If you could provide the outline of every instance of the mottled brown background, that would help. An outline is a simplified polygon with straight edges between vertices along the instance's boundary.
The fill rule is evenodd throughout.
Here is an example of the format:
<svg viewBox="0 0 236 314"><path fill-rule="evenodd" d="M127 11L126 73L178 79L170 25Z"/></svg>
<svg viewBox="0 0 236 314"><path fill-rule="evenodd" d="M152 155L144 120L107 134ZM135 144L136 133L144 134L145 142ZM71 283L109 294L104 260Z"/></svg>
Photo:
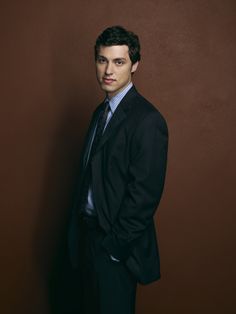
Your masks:
<svg viewBox="0 0 236 314"><path fill-rule="evenodd" d="M96 36L107 26L120 24L138 33L142 44L142 62L135 76L136 87L161 110L168 122L170 134L169 161L165 192L157 215L163 279L149 286L141 287L138 292L137 313L160 314L230 314L236 313L235 290L236 275L235 226L235 156L235 117L236 109L235 102L236 2L228 0L160 0L80 1L76 0L32 1L0 1L0 77L1 81L0 104L0 136L1 142L0 179L1 185L0 256L0 313L49 314L48 298L48 283L54 259L59 250L75 180L81 143L92 111L103 96L96 83L93 60L93 46Z"/></svg>

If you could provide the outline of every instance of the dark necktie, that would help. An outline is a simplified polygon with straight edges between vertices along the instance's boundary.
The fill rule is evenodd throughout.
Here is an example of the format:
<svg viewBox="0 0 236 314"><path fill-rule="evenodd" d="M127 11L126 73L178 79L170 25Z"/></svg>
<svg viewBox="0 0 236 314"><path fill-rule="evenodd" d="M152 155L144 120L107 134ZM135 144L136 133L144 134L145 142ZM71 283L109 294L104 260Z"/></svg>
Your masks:
<svg viewBox="0 0 236 314"><path fill-rule="evenodd" d="M106 125L106 122L110 107L109 105L109 101L107 100L106 99L101 110L97 124L96 131L93 141L92 145L88 159L88 163L90 162L91 158L95 152L102 137L105 125Z"/></svg>
<svg viewBox="0 0 236 314"><path fill-rule="evenodd" d="M86 214L86 207L89 188L91 181L92 177L91 176L91 160L93 156L96 151L102 137L108 114L110 109L109 102L108 100L105 100L101 109L97 123L95 134L93 140L89 154L87 158L87 162L83 181L80 188L80 194L79 207L79 211Z"/></svg>

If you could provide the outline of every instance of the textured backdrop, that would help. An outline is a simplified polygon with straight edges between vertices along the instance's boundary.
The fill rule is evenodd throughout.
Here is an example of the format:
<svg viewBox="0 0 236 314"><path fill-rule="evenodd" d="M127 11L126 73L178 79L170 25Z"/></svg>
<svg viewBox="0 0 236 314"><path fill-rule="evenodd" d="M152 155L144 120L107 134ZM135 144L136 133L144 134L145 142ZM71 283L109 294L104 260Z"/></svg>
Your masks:
<svg viewBox="0 0 236 314"><path fill-rule="evenodd" d="M162 272L162 280L138 290L137 314L210 314L234 314L236 309L235 296L236 264L235 241L236 236L235 219L235 164L236 156L235 141L236 127L235 118L236 108L235 104L236 2L228 0L163 0L77 1L73 0L35 1L10 1L0 1L0 31L1 35L0 64L0 138L1 142L0 167L1 252L0 265L0 313L49 314L49 283L54 263L60 249L76 177L81 144L91 113L103 96L96 83L93 59L93 47L96 36L107 26L120 24L139 34L142 45L142 61L134 78L136 86L142 94L156 105L167 119L170 135L169 160L165 190L157 215Z"/></svg>

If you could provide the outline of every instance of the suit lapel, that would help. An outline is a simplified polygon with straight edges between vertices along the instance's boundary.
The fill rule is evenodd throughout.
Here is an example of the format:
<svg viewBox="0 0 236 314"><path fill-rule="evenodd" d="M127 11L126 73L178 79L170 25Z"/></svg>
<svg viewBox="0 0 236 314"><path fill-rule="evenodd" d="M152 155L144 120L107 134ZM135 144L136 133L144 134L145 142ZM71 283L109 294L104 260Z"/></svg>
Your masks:
<svg viewBox="0 0 236 314"><path fill-rule="evenodd" d="M121 101L114 113L105 130L97 149L96 154L107 141L114 133L123 120L127 117L127 114L131 107L133 103L132 101L133 99L137 94L137 92L134 86L133 86L124 97Z"/></svg>
<svg viewBox="0 0 236 314"><path fill-rule="evenodd" d="M108 124L105 130L100 142L98 146L97 151L100 150L100 149L112 135L113 133L122 121L126 118L126 114L123 110L123 109L118 107Z"/></svg>
<svg viewBox="0 0 236 314"><path fill-rule="evenodd" d="M83 168L85 168L87 162L88 154L90 149L91 143L93 136L93 135L97 121L99 116L100 110L102 104L100 104L95 111L90 124L85 141L83 155Z"/></svg>

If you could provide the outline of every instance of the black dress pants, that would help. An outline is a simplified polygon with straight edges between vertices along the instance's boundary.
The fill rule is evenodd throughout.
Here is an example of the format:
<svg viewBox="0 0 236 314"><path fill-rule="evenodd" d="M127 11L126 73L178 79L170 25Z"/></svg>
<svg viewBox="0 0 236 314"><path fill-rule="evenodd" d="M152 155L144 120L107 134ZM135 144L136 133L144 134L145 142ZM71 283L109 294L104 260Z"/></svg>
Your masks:
<svg viewBox="0 0 236 314"><path fill-rule="evenodd" d="M64 279L63 289L66 290L65 293L61 293L61 298L66 298L60 313L67 314L135 314L135 303L137 282L124 263L120 262L112 261L110 257L101 244L105 234L98 224L96 220L87 218L81 220L79 224L79 248L78 269L72 269L67 262L67 268L64 272Z"/></svg>
<svg viewBox="0 0 236 314"><path fill-rule="evenodd" d="M81 238L80 246L82 254L79 265L79 276L81 279L83 302L83 314L135 314L135 300L137 283L135 279L123 262L119 262L113 261L101 245L103 239L105 234L96 221L87 218L81 221L80 226Z"/></svg>

